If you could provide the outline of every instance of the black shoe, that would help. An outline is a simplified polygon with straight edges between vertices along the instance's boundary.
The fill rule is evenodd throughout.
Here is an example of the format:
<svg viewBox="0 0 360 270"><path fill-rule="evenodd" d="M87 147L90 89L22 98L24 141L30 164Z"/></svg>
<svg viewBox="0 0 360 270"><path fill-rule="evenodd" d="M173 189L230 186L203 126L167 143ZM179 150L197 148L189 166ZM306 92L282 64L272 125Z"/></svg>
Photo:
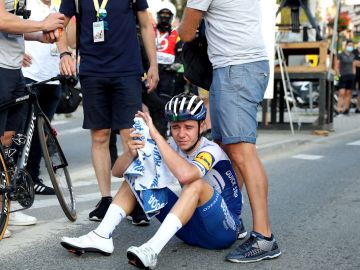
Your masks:
<svg viewBox="0 0 360 270"><path fill-rule="evenodd" d="M355 111L356 114L360 113L360 108L356 108Z"/></svg>
<svg viewBox="0 0 360 270"><path fill-rule="evenodd" d="M349 109L343 111L343 115L349 115Z"/></svg>
<svg viewBox="0 0 360 270"><path fill-rule="evenodd" d="M251 232L250 238L240 245L232 252L227 255L226 260L237 263L241 262L242 263L255 262L267 259L272 259L277 257L281 255L281 252L277 244L273 235L272 234L269 240L265 239L264 236L256 232Z"/></svg>
<svg viewBox="0 0 360 270"><path fill-rule="evenodd" d="M247 236L247 232L244 226L244 224L242 220L242 218L239 219L241 224L239 228L238 229L237 239L243 239Z"/></svg>
<svg viewBox="0 0 360 270"><path fill-rule="evenodd" d="M132 224L138 226L147 226L151 223L150 222L143 210L139 204L137 204L135 208L131 214L132 215L128 216L128 219L132 221Z"/></svg>
<svg viewBox="0 0 360 270"><path fill-rule="evenodd" d="M35 194L42 195L55 195L55 192L53 188L51 187L49 187L44 184L42 179L36 179L38 180L34 181L34 188Z"/></svg>
<svg viewBox="0 0 360 270"><path fill-rule="evenodd" d="M102 221L109 207L112 202L112 197L110 196L106 197L102 197L101 199L96 206L96 207L93 211L89 213L89 220L94 221Z"/></svg>

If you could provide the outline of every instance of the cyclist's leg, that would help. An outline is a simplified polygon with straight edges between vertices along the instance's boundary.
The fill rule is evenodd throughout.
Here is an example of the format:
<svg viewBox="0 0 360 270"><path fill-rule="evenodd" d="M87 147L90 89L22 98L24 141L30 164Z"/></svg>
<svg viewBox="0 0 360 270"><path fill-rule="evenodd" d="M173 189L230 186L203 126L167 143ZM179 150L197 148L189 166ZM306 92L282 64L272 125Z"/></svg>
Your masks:
<svg viewBox="0 0 360 270"><path fill-rule="evenodd" d="M196 242L192 242L190 231L187 226L187 224L192 218L198 207L211 203L213 197L214 191L212 187L202 179L200 179L183 187L183 189L179 198L172 192L168 190L168 206L161 210L158 218L162 223L156 234L145 244L150 246L155 253L159 254L162 249L166 244L175 234L184 241L191 244L197 244ZM168 212L171 205L173 206L168 214L164 218L164 214ZM174 204L175 199L176 203Z"/></svg>

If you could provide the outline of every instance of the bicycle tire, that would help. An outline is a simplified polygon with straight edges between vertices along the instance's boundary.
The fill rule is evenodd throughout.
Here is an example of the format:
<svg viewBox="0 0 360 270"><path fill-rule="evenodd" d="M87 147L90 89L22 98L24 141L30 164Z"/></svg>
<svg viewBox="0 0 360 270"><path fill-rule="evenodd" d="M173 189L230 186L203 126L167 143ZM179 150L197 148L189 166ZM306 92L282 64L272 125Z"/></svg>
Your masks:
<svg viewBox="0 0 360 270"><path fill-rule="evenodd" d="M1 145L0 146L0 240L2 239L4 234L7 227L8 221L10 214L10 206L11 202L10 197L10 178L7 169L5 161L5 157Z"/></svg>
<svg viewBox="0 0 360 270"><path fill-rule="evenodd" d="M71 221L75 221L77 217L76 210L76 205L73 190L71 179L67 168L68 164L56 136L56 132L51 126L48 120L43 115L39 115L37 119L37 124L38 134L45 164L59 202L67 218ZM49 143L53 146L51 153L49 150Z"/></svg>

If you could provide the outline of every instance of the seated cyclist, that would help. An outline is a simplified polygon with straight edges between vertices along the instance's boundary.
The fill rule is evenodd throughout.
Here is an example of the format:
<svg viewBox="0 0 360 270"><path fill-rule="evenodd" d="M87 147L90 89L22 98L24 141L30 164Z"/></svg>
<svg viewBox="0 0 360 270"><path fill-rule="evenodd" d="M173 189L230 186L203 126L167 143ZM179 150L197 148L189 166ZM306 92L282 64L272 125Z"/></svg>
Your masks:
<svg viewBox="0 0 360 270"><path fill-rule="evenodd" d="M170 239L175 235L188 244L208 249L221 249L229 247L236 241L238 232L241 226L239 218L242 206L242 197L237 182L235 173L228 158L218 145L199 135L204 128L204 121L206 114L206 109L202 101L195 95L180 94L172 98L165 106L166 116L170 123L170 127L173 140L169 144L154 127L151 117L146 113L138 112L137 116L142 117L149 128L150 137L155 141L163 159L171 173L176 177L183 189L179 197L167 187L168 202L156 217L162 223L159 229L151 239L139 247L130 247L127 251L128 262L139 268L155 268L158 255ZM136 199L128 183L124 182L120 188L101 223L97 228L86 235L76 238L63 237L61 244L66 248L73 252L83 253L87 251L102 253L108 255L113 252L112 234L115 228L133 209L136 203ZM141 135L132 133L128 144L130 150L119 157L113 168L113 176L122 177L126 169L138 155L137 150L145 146L145 141L133 140Z"/></svg>

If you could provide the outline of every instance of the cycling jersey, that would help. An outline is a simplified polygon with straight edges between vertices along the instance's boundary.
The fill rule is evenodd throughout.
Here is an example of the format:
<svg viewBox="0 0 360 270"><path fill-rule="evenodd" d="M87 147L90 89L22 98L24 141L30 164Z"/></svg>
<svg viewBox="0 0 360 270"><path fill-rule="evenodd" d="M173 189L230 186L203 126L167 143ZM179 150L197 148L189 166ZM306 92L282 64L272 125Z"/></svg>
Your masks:
<svg viewBox="0 0 360 270"><path fill-rule="evenodd" d="M201 137L200 146L190 155L183 153L173 140L170 143L171 147L177 151L181 156L196 166L201 173L201 177L209 183L224 199L230 211L239 216L241 212L242 202L242 196L237 182L236 175L229 159L225 153L220 147L219 145L203 137Z"/></svg>

